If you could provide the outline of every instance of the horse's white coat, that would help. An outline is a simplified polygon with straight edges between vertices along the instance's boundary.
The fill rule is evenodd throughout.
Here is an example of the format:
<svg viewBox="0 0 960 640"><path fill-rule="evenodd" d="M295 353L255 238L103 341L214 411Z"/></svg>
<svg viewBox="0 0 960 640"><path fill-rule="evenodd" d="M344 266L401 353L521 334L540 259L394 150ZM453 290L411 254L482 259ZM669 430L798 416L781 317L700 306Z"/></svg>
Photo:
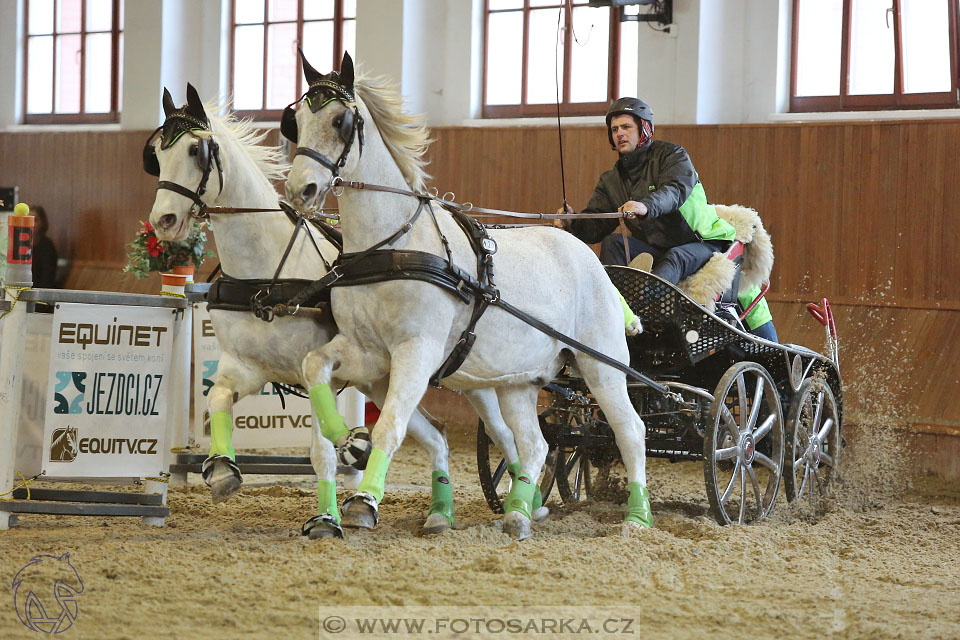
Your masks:
<svg viewBox="0 0 960 640"><path fill-rule="evenodd" d="M267 324L248 313L212 309L210 314L222 352L215 384L208 395L209 412L225 411L231 413L234 402L259 390L268 380L311 387L302 377L302 360L307 353L324 345L335 335L336 329L305 318L280 317ZM247 123L215 115L207 108L213 136L219 145L223 168L223 188L220 192L215 170L211 175L204 199L208 206L277 209L278 195L269 179L282 177L287 168L278 149L260 146L264 134L259 134ZM272 278L293 231L293 225L283 212L214 214L211 219L223 272L237 278ZM149 217L161 240L183 240L190 229L189 210L193 203L187 198L169 190L159 190ZM194 190L202 175L188 149L197 140L185 134L179 141L164 151L156 147L161 171L160 180L168 180ZM318 279L326 273L326 267L302 229L280 275L287 278ZM412 413L411 431L427 452L435 469L447 470L448 449L444 437L417 412ZM333 480L337 466L332 444L323 437L310 451L316 465L321 462L328 480ZM383 403L386 387L373 381L368 385L355 385L378 404ZM336 259L336 248L316 231L308 226L328 263ZM175 215L175 221L164 229L158 224L165 215Z"/></svg>
<svg viewBox="0 0 960 640"><path fill-rule="evenodd" d="M389 375L390 384L383 410L373 435L373 445L391 455L404 437L406 420L427 388L429 378L449 354L469 321L471 309L437 286L416 281L402 280L333 289L333 308L341 334L304 360L305 377L313 384L329 380L332 374L356 380ZM490 231L499 246L495 258L495 280L503 299L571 337L625 363L629 361L621 307L614 287L591 249L570 234L550 227ZM465 392L485 420L497 407L515 436L522 471L536 478L548 451L537 420L536 399L538 389L555 376L568 354L564 345L497 308L489 308L476 326L477 340L460 370L443 380L444 386ZM574 353L577 365L614 430L631 481L645 482L644 426L628 399L624 374L589 357ZM347 188L339 201L346 253L360 251L391 235L413 216L418 203L414 197ZM362 158L356 143L341 173L344 179L404 189L411 188L383 139L369 107L386 95L386 88L361 77L356 84L357 101L366 126ZM300 144L335 159L344 145L331 121L345 108L336 102L315 113L301 107L297 114ZM331 178L328 169L304 156L296 157L285 187L290 200L310 207ZM437 225L449 241L455 264L476 276L476 258L466 236L448 213L435 207ZM430 214L424 211L408 233L395 242L391 248L418 250L444 256L441 240ZM385 109L373 107L380 118L392 117ZM495 389L498 402L493 402L489 390ZM507 518L523 517L514 511ZM499 414L487 424L497 424Z"/></svg>

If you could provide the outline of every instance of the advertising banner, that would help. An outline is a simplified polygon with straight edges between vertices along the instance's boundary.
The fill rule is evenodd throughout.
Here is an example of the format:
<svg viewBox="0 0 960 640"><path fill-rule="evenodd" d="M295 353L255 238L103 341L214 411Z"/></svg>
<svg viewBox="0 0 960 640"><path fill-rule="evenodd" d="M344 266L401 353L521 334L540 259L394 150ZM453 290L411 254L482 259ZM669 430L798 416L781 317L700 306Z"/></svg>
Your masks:
<svg viewBox="0 0 960 640"><path fill-rule="evenodd" d="M234 449L292 447L309 447L311 440L312 414L309 400L282 392L285 406L281 403L281 397L268 382L257 394L252 394L240 400L233 407L234 426L233 435ZM216 379L221 352L207 308L206 303L193 304L194 376L194 439L205 451L210 445L210 422L207 407L207 396Z"/></svg>
<svg viewBox="0 0 960 640"><path fill-rule="evenodd" d="M59 303L54 314L50 343L50 359L44 427L43 472L51 477L143 477L159 475L163 470L168 401L176 311L167 308Z"/></svg>

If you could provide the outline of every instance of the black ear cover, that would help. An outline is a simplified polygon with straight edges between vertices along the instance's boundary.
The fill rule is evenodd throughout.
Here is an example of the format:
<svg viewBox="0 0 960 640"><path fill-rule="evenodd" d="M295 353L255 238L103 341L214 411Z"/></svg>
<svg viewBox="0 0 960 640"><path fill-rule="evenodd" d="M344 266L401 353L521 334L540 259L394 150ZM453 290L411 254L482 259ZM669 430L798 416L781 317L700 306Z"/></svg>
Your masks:
<svg viewBox="0 0 960 640"><path fill-rule="evenodd" d="M294 105L289 105L284 110L281 119L280 126L281 134L290 141L296 143L298 142L298 129Z"/></svg>
<svg viewBox="0 0 960 640"><path fill-rule="evenodd" d="M341 62L339 74L339 84L352 94L354 87L354 81L355 77L354 64L351 56L345 51Z"/></svg>

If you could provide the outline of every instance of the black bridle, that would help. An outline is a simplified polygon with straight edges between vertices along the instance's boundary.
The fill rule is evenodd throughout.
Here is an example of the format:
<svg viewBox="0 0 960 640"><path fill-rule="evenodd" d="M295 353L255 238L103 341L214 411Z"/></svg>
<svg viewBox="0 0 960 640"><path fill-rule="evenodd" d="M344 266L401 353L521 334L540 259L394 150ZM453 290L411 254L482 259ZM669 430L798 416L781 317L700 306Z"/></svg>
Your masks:
<svg viewBox="0 0 960 640"><path fill-rule="evenodd" d="M205 193L210 176L215 165L218 173L219 193L223 188L223 171L219 147L213 137L202 137L193 132L199 130L210 131L209 124L198 118L179 109L170 114L161 126L152 132L146 141L143 151L143 169L149 174L159 177L160 173L159 163L153 143L157 133L161 132L161 149L170 147L185 134L192 135L198 139L196 156L198 167L203 174L196 190L192 190L172 181L160 180L157 185L157 190L166 189L188 198L194 203L188 213L191 217L199 218L207 207L202 197Z"/></svg>
<svg viewBox="0 0 960 640"><path fill-rule="evenodd" d="M361 115L353 94L347 89L334 80L323 79L311 84L309 89L298 100L285 107L281 120L281 133L290 141L298 144L295 156L305 156L319 163L331 172L333 176L339 176L340 169L344 167L355 139L358 139L361 158L362 156L364 139L363 128L364 121ZM343 104L346 109L339 126L339 132L344 145L341 154L335 162L323 154L313 149L299 145L299 131L296 119L296 108L301 101L305 101L314 114L333 101Z"/></svg>

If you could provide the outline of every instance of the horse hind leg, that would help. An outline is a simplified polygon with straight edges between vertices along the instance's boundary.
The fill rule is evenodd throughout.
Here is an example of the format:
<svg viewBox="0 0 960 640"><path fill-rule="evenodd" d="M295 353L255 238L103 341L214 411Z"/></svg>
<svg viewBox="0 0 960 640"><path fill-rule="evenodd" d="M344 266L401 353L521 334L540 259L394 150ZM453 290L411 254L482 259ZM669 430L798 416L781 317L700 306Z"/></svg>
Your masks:
<svg viewBox="0 0 960 640"><path fill-rule="evenodd" d="M626 469L628 484L628 507L624 520L624 534L635 528L649 528L653 526L649 495L646 485L645 452L645 426L629 399L624 374L585 355L581 355L578 360L580 371L612 429Z"/></svg>
<svg viewBox="0 0 960 640"><path fill-rule="evenodd" d="M483 422L485 432L497 448L504 456L507 463L507 470L511 480L511 486L519 471L519 456L513 434L503 419L500 408L496 390L491 388L465 392L466 397L477 412ZM544 520L549 514L549 509L542 505L542 498L539 485L536 486L531 515L534 521Z"/></svg>
<svg viewBox="0 0 960 640"><path fill-rule="evenodd" d="M507 497L504 501L504 531L516 539L523 540L531 535L531 520L535 510L535 498L538 487L536 481L543 467L548 448L541 432L537 412L537 397L540 389L533 385L516 385L497 389L500 411L505 421L511 428L518 455L519 466Z"/></svg>
<svg viewBox="0 0 960 640"><path fill-rule="evenodd" d="M211 447L207 458L202 465L202 478L211 489L211 496L214 503L223 502L239 491L243 481L241 472L236 464L232 440L233 422L233 406L240 399L260 389L266 381L249 369L241 366L227 354L223 354L220 360L220 370L215 383L208 394L208 412L210 421Z"/></svg>

